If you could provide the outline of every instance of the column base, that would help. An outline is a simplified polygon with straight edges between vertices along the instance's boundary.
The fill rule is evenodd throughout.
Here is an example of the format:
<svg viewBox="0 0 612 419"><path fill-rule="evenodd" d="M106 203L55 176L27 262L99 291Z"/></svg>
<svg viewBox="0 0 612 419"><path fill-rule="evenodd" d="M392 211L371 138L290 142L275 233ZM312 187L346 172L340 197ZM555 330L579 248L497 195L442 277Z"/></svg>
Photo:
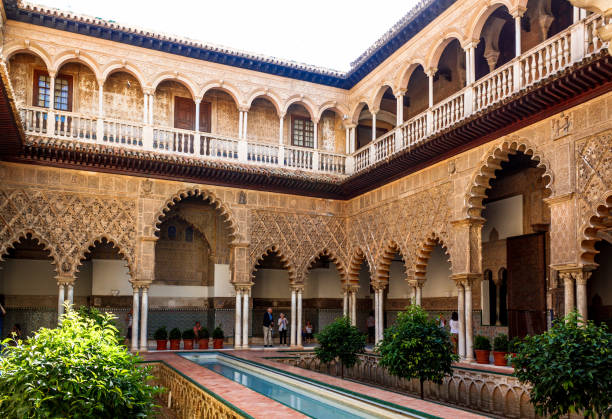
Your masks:
<svg viewBox="0 0 612 419"><path fill-rule="evenodd" d="M141 352L148 352L148 348L141 348L140 347L139 352L143 353Z"/></svg>
<svg viewBox="0 0 612 419"><path fill-rule="evenodd" d="M292 345L288 347L290 348L288 349L293 350L302 350L305 348L301 345Z"/></svg>

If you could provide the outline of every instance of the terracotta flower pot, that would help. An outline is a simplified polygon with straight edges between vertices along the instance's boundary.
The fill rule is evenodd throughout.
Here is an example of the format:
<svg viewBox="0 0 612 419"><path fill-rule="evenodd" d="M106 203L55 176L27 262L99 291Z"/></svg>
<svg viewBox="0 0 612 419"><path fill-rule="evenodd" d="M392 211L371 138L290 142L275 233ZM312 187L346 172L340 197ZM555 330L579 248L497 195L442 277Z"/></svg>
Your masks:
<svg viewBox="0 0 612 419"><path fill-rule="evenodd" d="M157 340L157 350L166 350L167 348L167 340Z"/></svg>
<svg viewBox="0 0 612 419"><path fill-rule="evenodd" d="M171 339L170 342L170 350L179 350L180 348L180 339Z"/></svg>
<svg viewBox="0 0 612 419"><path fill-rule="evenodd" d="M494 363L494 365L499 366L507 366L508 362L506 358L507 352L495 351L493 351Z"/></svg>
<svg viewBox="0 0 612 419"><path fill-rule="evenodd" d="M223 349L223 340L222 338L220 339L213 339L213 348L216 349Z"/></svg>
<svg viewBox="0 0 612 419"><path fill-rule="evenodd" d="M188 339L183 341L184 343L184 349L187 350L192 350L193 348L193 343L194 343L193 339Z"/></svg>
<svg viewBox="0 0 612 419"><path fill-rule="evenodd" d="M489 364L489 359L490 351L488 350L475 350L476 357L477 363L482 364Z"/></svg>
<svg viewBox="0 0 612 419"><path fill-rule="evenodd" d="M209 339L207 338L201 338L203 339L199 339L198 343L199 349L209 349Z"/></svg>

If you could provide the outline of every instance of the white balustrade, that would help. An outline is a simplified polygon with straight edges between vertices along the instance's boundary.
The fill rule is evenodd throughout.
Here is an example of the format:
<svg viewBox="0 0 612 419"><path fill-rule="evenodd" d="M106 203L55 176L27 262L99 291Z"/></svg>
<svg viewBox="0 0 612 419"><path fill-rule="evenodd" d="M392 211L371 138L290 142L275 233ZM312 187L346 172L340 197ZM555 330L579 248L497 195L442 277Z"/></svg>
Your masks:
<svg viewBox="0 0 612 419"><path fill-rule="evenodd" d="M512 65L504 65L484 77L476 82L473 87L474 95L474 105L473 110L478 111L487 107L511 95L514 92L513 69Z"/></svg>
<svg viewBox="0 0 612 419"><path fill-rule="evenodd" d="M460 120L464 117L464 90L461 90L443 101L432 108L433 118L433 133L434 133L449 127Z"/></svg>
<svg viewBox="0 0 612 419"><path fill-rule="evenodd" d="M201 150L200 154L218 159L238 160L238 140L215 135L213 134L201 134L200 137L202 139L201 144Z"/></svg>
<svg viewBox="0 0 612 419"><path fill-rule="evenodd" d="M199 135L193 131L171 128L153 128L153 149L157 151L166 151L181 154L192 154L199 153L201 149L200 144L197 144L196 138L199 139Z"/></svg>
<svg viewBox="0 0 612 419"><path fill-rule="evenodd" d="M247 152L247 160L252 163L257 163L269 165L278 165L278 145L274 144L252 143L248 143Z"/></svg>
<svg viewBox="0 0 612 419"><path fill-rule="evenodd" d="M55 110L55 135L63 138L96 140L97 117L90 117L75 113Z"/></svg>
<svg viewBox="0 0 612 419"><path fill-rule="evenodd" d="M38 134L47 134L47 127L48 111L46 108L34 107L21 107L20 111L22 122L24 129L27 133Z"/></svg>
<svg viewBox="0 0 612 419"><path fill-rule="evenodd" d="M374 145L374 162L377 162L386 158L392 155L395 151L395 130L392 130L375 140Z"/></svg>
<svg viewBox="0 0 612 419"><path fill-rule="evenodd" d="M102 138L102 141L111 143L141 147L143 144L143 128L141 124L119 120L105 119L103 124L104 130Z"/></svg>
<svg viewBox="0 0 612 419"><path fill-rule="evenodd" d="M533 84L561 70L571 64L570 58L571 42L570 30L566 30L558 34L522 55L519 62L521 73L521 87L523 88Z"/></svg>
<svg viewBox="0 0 612 419"><path fill-rule="evenodd" d="M285 147L284 161L283 165L287 167L291 167L300 169L311 170L313 169L313 161L314 151L311 149L307 149L295 147Z"/></svg>
<svg viewBox="0 0 612 419"><path fill-rule="evenodd" d="M319 152L319 170L323 172L339 174L344 174L346 171L346 158L344 155L328 153L329 152Z"/></svg>
<svg viewBox="0 0 612 419"><path fill-rule="evenodd" d="M590 55L595 53L607 46L605 42L602 41L598 34L598 29L608 24L612 23L612 16L605 17L598 14L593 14L584 21L585 28L584 37L585 35L584 44L585 44L584 49L585 55Z"/></svg>
<svg viewBox="0 0 612 419"><path fill-rule="evenodd" d="M368 144L357 151L354 157L355 161L354 163L355 167L355 171L359 171L362 170L370 165L370 145Z"/></svg>
<svg viewBox="0 0 612 419"><path fill-rule="evenodd" d="M402 126L403 134L403 143L402 148L409 148L413 147L422 141L427 137L427 110L421 113L405 122Z"/></svg>

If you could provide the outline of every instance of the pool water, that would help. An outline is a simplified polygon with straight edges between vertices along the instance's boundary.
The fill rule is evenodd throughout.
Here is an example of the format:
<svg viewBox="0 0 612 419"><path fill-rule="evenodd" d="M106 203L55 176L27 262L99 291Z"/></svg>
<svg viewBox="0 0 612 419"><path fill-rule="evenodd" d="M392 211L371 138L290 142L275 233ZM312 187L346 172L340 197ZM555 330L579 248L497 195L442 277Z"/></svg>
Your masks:
<svg viewBox="0 0 612 419"><path fill-rule="evenodd" d="M396 417L405 416L380 409L384 413L374 413L376 408L363 409L358 407L359 402L349 399L343 401L343 396L324 388L309 384L304 384L299 380L269 370L262 366L254 366L220 354L183 354L184 357L227 378L310 417L324 419L328 418L339 419Z"/></svg>

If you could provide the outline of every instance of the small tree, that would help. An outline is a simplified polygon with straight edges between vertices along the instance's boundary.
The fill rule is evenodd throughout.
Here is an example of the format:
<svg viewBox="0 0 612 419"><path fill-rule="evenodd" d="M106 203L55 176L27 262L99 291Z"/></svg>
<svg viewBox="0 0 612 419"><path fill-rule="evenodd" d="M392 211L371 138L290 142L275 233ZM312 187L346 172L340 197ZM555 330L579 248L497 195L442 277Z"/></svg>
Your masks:
<svg viewBox="0 0 612 419"><path fill-rule="evenodd" d="M350 368L356 364L359 360L358 355L364 352L366 341L366 336L359 331L356 327L351 325L349 317L342 317L337 319L326 327L319 333L316 336L319 346L315 348L315 353L318 359L323 363L328 364L335 360L339 360L341 364L341 377L344 378L344 367Z"/></svg>
<svg viewBox="0 0 612 419"><path fill-rule="evenodd" d="M529 383L531 401L534 405L537 413L542 416L550 415L554 418L573 412L583 412L585 417L607 417L612 406L612 336L605 325L597 326L591 321L585 322L575 311L555 323L551 329L539 335L528 336L517 345L517 356L513 358L514 374L522 383Z"/></svg>
<svg viewBox="0 0 612 419"><path fill-rule="evenodd" d="M383 339L376 348L380 355L379 365L387 369L390 374L398 377L407 379L418 378L420 382L420 398L424 399L424 381L429 380L440 384L446 375L452 375L451 363L458 358L453 353L453 347L448 332L439 326L437 321L428 318L427 314L420 306L412 305L405 311L400 313L392 326L385 330Z"/></svg>
<svg viewBox="0 0 612 419"><path fill-rule="evenodd" d="M151 413L154 406L153 399L159 389L146 383L150 378L148 368L137 366L139 358L130 354L125 347L119 344L116 328L111 325L112 316L104 315L96 320L81 315L67 306L60 326L55 329L40 328L33 337L23 341L12 342L16 345L9 347L10 339L5 340L0 359L0 417L13 418L82 417L115 418L145 417Z"/></svg>

